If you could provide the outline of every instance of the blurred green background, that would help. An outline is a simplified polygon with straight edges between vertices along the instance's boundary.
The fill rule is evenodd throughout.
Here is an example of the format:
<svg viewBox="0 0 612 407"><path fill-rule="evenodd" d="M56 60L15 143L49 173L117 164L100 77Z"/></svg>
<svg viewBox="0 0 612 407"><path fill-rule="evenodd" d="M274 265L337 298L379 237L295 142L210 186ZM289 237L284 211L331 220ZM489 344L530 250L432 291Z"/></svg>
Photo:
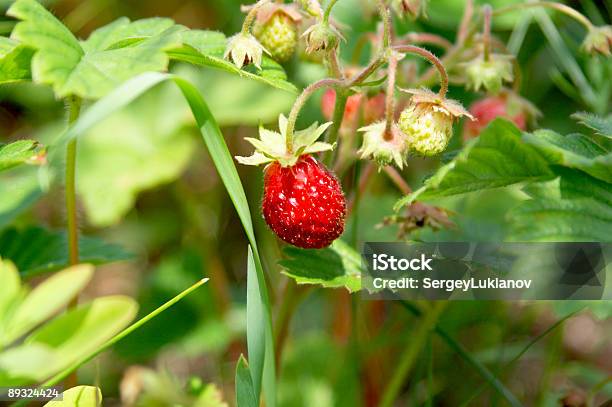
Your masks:
<svg viewBox="0 0 612 407"><path fill-rule="evenodd" d="M140 406L174 405L188 396L190 386L213 382L220 386L228 403L232 406L234 367L238 355L245 352L246 240L233 207L196 132L192 118L176 89L162 85L96 128L79 144L78 172L81 230L86 235L100 236L134 253L134 260L100 267L85 297L121 293L135 297L141 305L140 313L144 315L203 275L211 277L210 284L167 311L80 372L82 380L101 385L107 406L128 405L131 394L140 394ZM554 406L567 396L585 397L593 386L612 375L612 324L608 302L569 319L563 326L540 341L509 370L501 367L520 349L579 303L451 303L441 322L477 359L491 367L517 395L535 405ZM351 320L351 299L343 290L312 290L299 306L291 324L279 375L281 405L311 407L373 405L398 353L410 339L416 319L395 303L360 304L359 320ZM576 79L560 52L536 24L527 25L518 58L523 69L522 94L542 110L539 126L567 134L580 129L568 115L581 110L610 113L611 60L586 57L577 51L583 35L581 26L557 14L553 20L568 52L574 55L584 77ZM176 64L170 69L191 79L201 90L223 130L228 146L234 155L247 155L251 149L242 138L254 135L258 124L275 124L279 113L288 113L295 95L217 71ZM239 30L243 18L238 1L174 0L62 0L44 2L80 37L85 38L92 30L124 15L132 19L155 16L167 16L188 27L219 30L229 35ZM28 137L49 143L63 130L64 107L47 88L29 84L0 86L0 143ZM39 224L61 230L65 220L60 189L41 195L45 176L32 177L32 167L4 174L0 180L0 227ZM507 227L506 212L524 197L518 190L508 189L446 200L443 204L462 216L452 216L458 228L439 232L423 229L418 238L444 240L502 240ZM433 341L435 406L460 406L482 386L483 380L443 344ZM383 176L374 178L359 208L359 225L349 224L346 234L358 242L396 240L396 227L377 228L400 195ZM348 27L341 57L354 64L366 63L367 51L354 56L355 47L362 33L376 30L375 7L367 0L339 0L333 16ZM465 2L456 0L430 0L428 20L397 22L399 32L434 32L452 40ZM280 256L280 247L259 216L254 217L275 300L288 282L275 263ZM423 354L398 405L425 405L429 363ZM300 88L326 75L324 66L293 60L285 66L290 80ZM261 200L262 170L240 166L239 170L254 212ZM417 185L440 165L440 159L413 159L404 174L411 185ZM570 2L597 23L610 23L610 3L585 0ZM520 23L520 13L495 22L493 29L504 41L510 38L512 28ZM323 120L317 96L310 101L299 122L303 124ZM483 406L504 405L488 388L466 404ZM449 94L468 105L478 96L453 87ZM9 35L13 21L0 20L0 34ZM598 394L598 403L612 397L609 384ZM461 146L459 125L451 148ZM348 344L352 329L360 340L358 344ZM19 201L19 211L3 212ZM11 1L0 1L0 10L5 11ZM499 0L489 2L495 6L510 2Z"/></svg>

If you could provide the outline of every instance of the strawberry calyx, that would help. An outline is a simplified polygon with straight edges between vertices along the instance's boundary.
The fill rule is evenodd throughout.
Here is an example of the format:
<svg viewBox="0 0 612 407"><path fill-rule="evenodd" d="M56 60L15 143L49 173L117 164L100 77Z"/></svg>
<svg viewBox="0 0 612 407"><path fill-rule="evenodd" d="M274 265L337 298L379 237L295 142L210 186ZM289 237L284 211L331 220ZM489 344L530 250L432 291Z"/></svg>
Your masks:
<svg viewBox="0 0 612 407"><path fill-rule="evenodd" d="M289 149L287 143L287 130L288 120L282 113L279 117L279 132L266 129L261 125L259 129L259 138L244 138L256 148L252 155L247 157L237 156L236 160L242 164L247 165L259 165L277 162L283 167L290 167L296 164L301 155L332 150L335 145L323 142L317 141L318 139L333 122L328 122L319 126L317 122L305 129L294 132L292 144L292 148Z"/></svg>

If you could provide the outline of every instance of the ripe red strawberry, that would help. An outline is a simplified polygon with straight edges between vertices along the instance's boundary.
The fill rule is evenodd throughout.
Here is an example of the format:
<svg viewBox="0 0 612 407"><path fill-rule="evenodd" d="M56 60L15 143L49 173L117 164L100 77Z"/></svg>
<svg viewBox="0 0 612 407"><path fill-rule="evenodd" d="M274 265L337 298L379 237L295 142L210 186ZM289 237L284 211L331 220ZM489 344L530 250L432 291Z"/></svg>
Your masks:
<svg viewBox="0 0 612 407"><path fill-rule="evenodd" d="M342 129L351 129L356 127L359 116L359 110L363 96L360 94L355 94L348 97L345 108L342 124ZM332 120L336 98L336 93L334 89L328 89L324 94L322 98L321 105L322 113L326 120Z"/></svg>
<svg viewBox="0 0 612 407"><path fill-rule="evenodd" d="M343 233L346 208L345 198L338 180L329 170L310 155L301 155L296 164L290 167L283 167L276 161L265 168L264 189L264 194L262 206L263 215L270 228L283 240L295 246L310 249L325 248Z"/></svg>
<svg viewBox="0 0 612 407"><path fill-rule="evenodd" d="M477 137L484 128L493 120L498 117L506 118L514 122L519 129L525 130L530 119L539 115L537 108L527 101L519 96L509 92L505 92L497 96L491 96L477 101L471 105L469 111L475 117L476 121L466 121L464 127L463 136L464 140L468 140Z"/></svg>
<svg viewBox="0 0 612 407"><path fill-rule="evenodd" d="M279 133L260 127L260 139L246 138L256 149L250 157L235 157L239 162L246 165L259 165L266 164L264 171L264 195L262 205L262 211L265 221L277 236L290 244L307 249L323 248L329 245L343 233L346 208L345 198L338 180L326 167L310 155L314 153L331 150L334 146L317 140L332 123L330 122L320 126L316 123L306 129L293 132L292 137L288 137L288 119L280 114L279 121Z"/></svg>

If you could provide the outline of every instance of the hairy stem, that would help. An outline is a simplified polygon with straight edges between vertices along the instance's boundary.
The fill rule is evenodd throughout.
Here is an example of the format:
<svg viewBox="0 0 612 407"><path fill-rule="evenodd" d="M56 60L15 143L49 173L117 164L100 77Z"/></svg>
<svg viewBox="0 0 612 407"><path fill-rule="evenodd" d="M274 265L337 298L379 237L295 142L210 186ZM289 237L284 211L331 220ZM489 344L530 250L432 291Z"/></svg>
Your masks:
<svg viewBox="0 0 612 407"><path fill-rule="evenodd" d="M588 30L592 30L594 26L587 17L576 10L564 4L551 1L535 1L537 2L522 3L518 3L497 9L498 10L493 11L493 16L498 16L510 12L522 9L533 8L550 8L565 14L574 19L584 26Z"/></svg>
<svg viewBox="0 0 612 407"><path fill-rule="evenodd" d="M403 194L404 195L408 195L412 193L412 189L397 170L394 166L385 166L384 169L385 172L393 183L394 183Z"/></svg>
<svg viewBox="0 0 612 407"><path fill-rule="evenodd" d="M326 24L329 20L329 18L331 14L331 12L338 0L330 0L329 3L326 8L324 13L323 20Z"/></svg>
<svg viewBox="0 0 612 407"><path fill-rule="evenodd" d="M293 152L293 139L296 121L301 110L310 96L319 89L326 87L341 87L344 83L338 79L326 78L318 81L306 87L296 100L293 105L289 115L286 132L286 149L289 154Z"/></svg>
<svg viewBox="0 0 612 407"><path fill-rule="evenodd" d="M450 41L445 38L441 36L436 34L415 32L410 32L403 38L408 42L414 44L428 44L438 46L444 49L448 49L453 46Z"/></svg>
<svg viewBox="0 0 612 407"><path fill-rule="evenodd" d="M492 9L490 5L487 4L482 7L483 17L483 31L482 35L483 41L483 51L484 61L490 61L491 45L491 37Z"/></svg>
<svg viewBox="0 0 612 407"><path fill-rule="evenodd" d="M387 89L385 107L385 118L386 120L384 138L387 140L391 140L393 136L390 131L395 117L395 88L396 74L398 62L396 57L391 53L388 62L388 68Z"/></svg>
<svg viewBox="0 0 612 407"><path fill-rule="evenodd" d="M258 12L261 7L269 2L269 0L260 0L251 8L246 17L243 23L241 31L242 34L249 34Z"/></svg>
<svg viewBox="0 0 612 407"><path fill-rule="evenodd" d="M391 14L388 6L384 0L378 0L379 13L381 16L383 23L383 49L389 48L391 41Z"/></svg>
<svg viewBox="0 0 612 407"><path fill-rule="evenodd" d="M448 90L448 75L441 61L433 54L425 49L417 46L411 45L400 45L392 47L394 51L405 53L410 53L418 55L426 59L433 64L438 71L440 76L440 89L438 93L440 98L444 98Z"/></svg>

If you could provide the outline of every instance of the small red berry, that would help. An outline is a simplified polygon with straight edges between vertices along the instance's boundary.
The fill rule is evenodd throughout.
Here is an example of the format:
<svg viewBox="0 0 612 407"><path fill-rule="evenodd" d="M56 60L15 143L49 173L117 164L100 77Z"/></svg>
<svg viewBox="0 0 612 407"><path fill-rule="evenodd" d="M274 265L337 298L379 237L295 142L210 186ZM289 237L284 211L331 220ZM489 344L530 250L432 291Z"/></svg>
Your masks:
<svg viewBox="0 0 612 407"><path fill-rule="evenodd" d="M348 97L345 108L342 124L342 129L354 129L357 125L357 121L359 118L359 110L363 96L360 94L355 94ZM329 89L324 93L321 104L322 113L326 120L332 120L336 98L336 93L334 89Z"/></svg>
<svg viewBox="0 0 612 407"><path fill-rule="evenodd" d="M341 187L337 179L325 166L309 155L302 155L293 166L283 167L277 161L268 165L265 170L262 210L265 221L278 237L295 246L308 249L314 249L327 247L344 232L346 208L345 198Z"/></svg>
<svg viewBox="0 0 612 407"><path fill-rule="evenodd" d="M525 130L527 123L527 112L521 109L509 109L508 98L503 96L492 96L479 100L472 104L469 110L471 114L475 117L476 121L466 121L464 127L463 136L464 140L468 140L477 137L484 128L492 121L498 117L506 118L513 121L520 130Z"/></svg>

